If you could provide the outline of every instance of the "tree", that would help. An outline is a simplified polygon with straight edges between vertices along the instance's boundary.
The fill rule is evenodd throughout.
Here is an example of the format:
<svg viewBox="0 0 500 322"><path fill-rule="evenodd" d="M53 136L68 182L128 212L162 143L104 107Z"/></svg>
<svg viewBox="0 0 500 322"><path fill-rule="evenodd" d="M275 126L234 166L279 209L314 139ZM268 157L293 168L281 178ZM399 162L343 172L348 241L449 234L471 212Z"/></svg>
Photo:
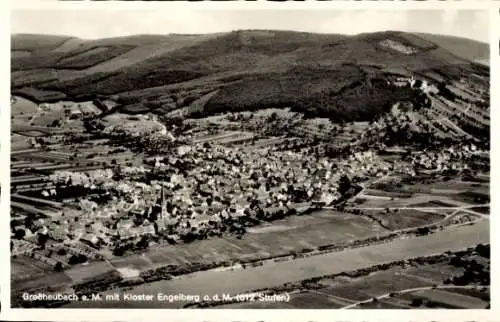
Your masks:
<svg viewBox="0 0 500 322"><path fill-rule="evenodd" d="M348 176L344 174L340 179L339 183L339 187L338 190L341 195L344 195L351 187L351 181Z"/></svg>
<svg viewBox="0 0 500 322"><path fill-rule="evenodd" d="M87 256L83 254L79 254L78 257L78 259L80 263L84 263L88 261L88 257Z"/></svg>
<svg viewBox="0 0 500 322"><path fill-rule="evenodd" d="M113 250L113 255L116 256L123 256L126 250L126 248L122 246L118 247Z"/></svg>
<svg viewBox="0 0 500 322"><path fill-rule="evenodd" d="M38 237L38 245L41 246L42 249L44 249L47 241L48 241L48 236L45 234L39 234Z"/></svg>
<svg viewBox="0 0 500 322"><path fill-rule="evenodd" d="M475 249L479 256L487 258L490 258L490 246L488 245L478 244Z"/></svg>
<svg viewBox="0 0 500 322"><path fill-rule="evenodd" d="M74 265L79 263L79 259L78 256L74 255L72 255L69 259L68 263L71 265Z"/></svg>
<svg viewBox="0 0 500 322"><path fill-rule="evenodd" d="M423 299L421 298L417 298L413 299L410 305L413 307L419 307L423 305Z"/></svg>
<svg viewBox="0 0 500 322"><path fill-rule="evenodd" d="M24 238L26 234L25 230L21 229L17 229L15 232L14 239L18 239L20 240Z"/></svg>
<svg viewBox="0 0 500 322"><path fill-rule="evenodd" d="M61 262L57 262L54 267L54 270L57 272L61 272L63 268L62 264Z"/></svg>
<svg viewBox="0 0 500 322"><path fill-rule="evenodd" d="M419 227L417 230L417 235L426 235L430 233L430 231L429 227Z"/></svg>
<svg viewBox="0 0 500 322"><path fill-rule="evenodd" d="M456 267L462 267L464 265L464 261L459 257L458 256L454 256L450 259L450 263L449 264Z"/></svg>
<svg viewBox="0 0 500 322"><path fill-rule="evenodd" d="M67 253L68 252L64 249L62 248L58 250L57 253L57 254L61 256L65 256Z"/></svg>
<svg viewBox="0 0 500 322"><path fill-rule="evenodd" d="M50 125L50 127L57 127L61 125L61 121L58 119L54 120Z"/></svg>
<svg viewBox="0 0 500 322"><path fill-rule="evenodd" d="M142 236L140 240L136 245L139 249L144 249L148 248L149 244L149 238L146 236Z"/></svg>

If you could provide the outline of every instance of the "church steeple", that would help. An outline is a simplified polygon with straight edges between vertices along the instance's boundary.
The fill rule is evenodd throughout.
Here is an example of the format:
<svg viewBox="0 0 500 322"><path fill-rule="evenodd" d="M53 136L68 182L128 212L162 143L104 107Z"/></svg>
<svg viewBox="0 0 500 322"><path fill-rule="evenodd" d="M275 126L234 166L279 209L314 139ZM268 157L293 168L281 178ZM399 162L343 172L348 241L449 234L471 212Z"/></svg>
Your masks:
<svg viewBox="0 0 500 322"><path fill-rule="evenodd" d="M167 210L166 209L166 205L164 185L162 185L161 193L161 197L160 202L161 200L161 216L162 220L165 220L166 218L166 214Z"/></svg>

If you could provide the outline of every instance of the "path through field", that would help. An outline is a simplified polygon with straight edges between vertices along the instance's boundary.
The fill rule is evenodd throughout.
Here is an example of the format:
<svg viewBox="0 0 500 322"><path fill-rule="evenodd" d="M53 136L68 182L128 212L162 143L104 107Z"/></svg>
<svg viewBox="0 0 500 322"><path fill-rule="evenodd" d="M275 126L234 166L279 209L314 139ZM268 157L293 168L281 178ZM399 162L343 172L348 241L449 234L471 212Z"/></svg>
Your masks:
<svg viewBox="0 0 500 322"><path fill-rule="evenodd" d="M392 293L396 296L400 294L413 293L419 291L429 290L434 289L476 289L479 287L476 285L467 285L463 286L449 285L439 285L435 287L431 286L421 287L408 289L395 292L387 293L376 297L377 300L379 300L390 297ZM361 304L365 303L369 303L373 301L373 299L368 299L370 300L359 301L355 303L349 304L341 309L349 309L354 308ZM490 288L490 286L480 286L483 288Z"/></svg>

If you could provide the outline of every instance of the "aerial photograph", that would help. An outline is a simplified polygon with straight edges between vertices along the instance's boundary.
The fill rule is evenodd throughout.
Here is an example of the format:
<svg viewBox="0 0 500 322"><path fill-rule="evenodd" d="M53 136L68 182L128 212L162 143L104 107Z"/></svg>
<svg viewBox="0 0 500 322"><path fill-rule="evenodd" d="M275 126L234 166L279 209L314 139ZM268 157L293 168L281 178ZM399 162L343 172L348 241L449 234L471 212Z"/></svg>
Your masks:
<svg viewBox="0 0 500 322"><path fill-rule="evenodd" d="M15 308L342 309L490 309L490 115L489 10L192 10L181 11L64 9L16 9L11 14L11 204L10 223L11 307Z"/></svg>

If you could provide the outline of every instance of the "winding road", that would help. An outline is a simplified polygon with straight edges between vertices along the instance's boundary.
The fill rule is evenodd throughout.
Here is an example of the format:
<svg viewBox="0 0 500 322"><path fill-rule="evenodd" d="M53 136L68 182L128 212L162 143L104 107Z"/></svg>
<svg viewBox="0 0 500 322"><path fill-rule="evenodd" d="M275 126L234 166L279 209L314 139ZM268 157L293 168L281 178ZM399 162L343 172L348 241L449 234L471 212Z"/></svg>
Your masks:
<svg viewBox="0 0 500 322"><path fill-rule="evenodd" d="M402 290L394 292L386 293L371 299L356 302L341 308L342 309L350 309L362 304L371 302L375 299L380 300L386 298L391 297L392 294L396 296L401 294L417 292L418 291L422 291L434 289L465 289L490 288L490 286L486 286L468 285L464 286L446 285L439 285L437 286L430 286L414 288Z"/></svg>

